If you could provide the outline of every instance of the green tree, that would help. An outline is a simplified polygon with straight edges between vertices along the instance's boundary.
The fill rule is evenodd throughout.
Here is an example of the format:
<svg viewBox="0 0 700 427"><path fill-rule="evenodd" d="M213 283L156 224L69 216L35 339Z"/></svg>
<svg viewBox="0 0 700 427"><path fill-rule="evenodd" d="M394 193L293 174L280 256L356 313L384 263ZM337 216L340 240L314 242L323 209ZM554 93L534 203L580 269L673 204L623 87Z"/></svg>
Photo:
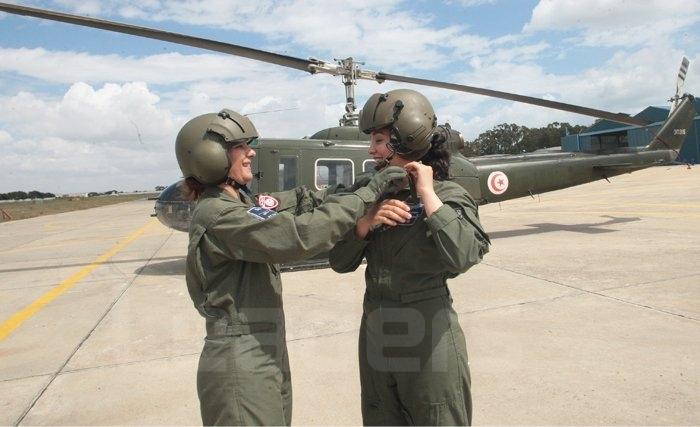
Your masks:
<svg viewBox="0 0 700 427"><path fill-rule="evenodd" d="M492 154L513 154L525 152L531 152L539 149L560 146L562 137L568 134L579 133L587 127L579 125L572 126L568 123L553 122L542 128L529 128L515 124L499 124L492 129L481 134L472 141L466 141L462 153L468 157Z"/></svg>
<svg viewBox="0 0 700 427"><path fill-rule="evenodd" d="M468 155L477 156L492 154L507 153L516 153L524 135L525 128L515 124L510 124L505 123L495 126L494 128L479 135L476 139L465 144L465 151L470 152Z"/></svg>

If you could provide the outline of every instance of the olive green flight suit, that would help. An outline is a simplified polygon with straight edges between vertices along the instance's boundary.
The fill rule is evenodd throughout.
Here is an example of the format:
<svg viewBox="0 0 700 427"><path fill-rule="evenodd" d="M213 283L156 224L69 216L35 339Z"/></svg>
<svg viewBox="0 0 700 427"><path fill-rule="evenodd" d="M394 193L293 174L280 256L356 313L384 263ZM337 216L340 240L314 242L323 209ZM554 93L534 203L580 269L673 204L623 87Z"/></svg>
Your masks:
<svg viewBox="0 0 700 427"><path fill-rule="evenodd" d="M465 425L471 423L471 403L470 380L465 339L454 310L446 282L479 262L488 250L489 240L478 219L477 205L463 188L451 181L435 181L435 192L444 204L428 218L419 209L416 221L409 225L376 228L363 240L357 239L352 229L330 252L330 266L339 273L354 271L366 257L367 263L365 274L366 286L359 340L359 350L362 412L364 425ZM407 190L388 197L406 200L409 196Z"/></svg>
<svg viewBox="0 0 700 427"><path fill-rule="evenodd" d="M311 193L303 188L272 194L280 202L275 212L255 207L251 196L240 191L241 201L214 187L210 187L201 196L194 211L190 227L186 274L188 290L196 308L206 320L207 334L199 363L197 385L203 423L207 425L287 425L291 424L292 394L286 344L281 282L277 263L303 259L329 249L336 240L353 227L368 205L377 198L362 190L339 196L330 196L320 205L325 193Z"/></svg>

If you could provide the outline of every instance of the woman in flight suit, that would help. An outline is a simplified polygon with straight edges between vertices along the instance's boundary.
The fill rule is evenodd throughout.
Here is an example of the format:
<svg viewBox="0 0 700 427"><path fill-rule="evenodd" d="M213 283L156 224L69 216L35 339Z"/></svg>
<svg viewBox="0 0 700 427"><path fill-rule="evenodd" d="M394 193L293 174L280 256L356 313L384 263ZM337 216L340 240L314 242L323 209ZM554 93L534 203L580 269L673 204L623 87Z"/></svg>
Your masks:
<svg viewBox="0 0 700 427"><path fill-rule="evenodd" d="M287 354L280 274L277 263L304 259L331 248L332 244L354 226L356 222L390 185L405 178L406 172L397 167L374 176L368 185L350 193L328 196L301 188L254 198L246 187L252 180L251 160L256 153L248 144L259 135L249 118L230 110L223 110L218 113L199 116L186 123L176 138L176 155L187 186L197 203L190 226L186 273L187 288L196 308L205 319L207 333L198 368L197 384L202 420L205 425L291 425L292 395Z"/></svg>
<svg viewBox="0 0 700 427"><path fill-rule="evenodd" d="M470 379L465 340L445 281L464 272L479 261L488 250L489 240L479 221L476 203L462 187L448 179L450 155L446 145L447 129L437 126L434 111L428 100L418 92L402 89L374 95L365 104L360 117L360 130L371 135L369 153L378 163L379 171L394 166L405 167L413 182L411 191L405 189L389 196L360 219L355 227L330 252L330 266L339 273L354 271L365 257L368 262L365 273L366 289L359 341L362 416L365 425L466 425L471 423Z"/></svg>

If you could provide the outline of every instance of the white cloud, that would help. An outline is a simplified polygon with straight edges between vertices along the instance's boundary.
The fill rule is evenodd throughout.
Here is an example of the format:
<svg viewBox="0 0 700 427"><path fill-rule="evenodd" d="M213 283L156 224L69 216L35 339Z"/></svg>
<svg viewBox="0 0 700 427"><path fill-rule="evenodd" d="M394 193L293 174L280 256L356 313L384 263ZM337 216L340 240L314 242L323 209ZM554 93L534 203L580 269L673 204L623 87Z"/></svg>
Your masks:
<svg viewBox="0 0 700 427"><path fill-rule="evenodd" d="M90 141L96 144L128 143L132 145L142 144L148 141L161 144L163 133L171 133L175 127L170 112L158 110L159 97L148 90L146 83L107 84L96 90L90 85L80 82L72 85L61 99L53 100L31 93L23 92L8 98L0 99L0 107L4 112L3 121L15 133L32 137L50 135L68 140Z"/></svg>
<svg viewBox="0 0 700 427"><path fill-rule="evenodd" d="M589 0L585 1L569 0L541 0L533 10L530 21L524 27L524 32L581 30L584 32L575 38L581 44L591 46L612 46L627 47L650 43L656 43L679 34L686 28L696 25L700 22L700 2L693 0L647 0L643 1L625 0Z"/></svg>
<svg viewBox="0 0 700 427"><path fill-rule="evenodd" d="M669 54L663 50L648 48L630 55L619 53L604 63L582 71L578 74L560 75L546 73L542 67L534 63L528 64L502 63L488 64L470 73L463 74L459 80L479 86L494 87L507 91L586 106L614 112L637 113L649 105L668 106L667 100L674 93L677 73L681 55L677 50ZM532 127L542 126L555 121L565 121L575 124L591 124L595 118L538 107L464 94L459 96L468 98L470 102L459 102L457 96L451 97L445 108L456 129L463 123L465 136L471 138L499 123L515 123ZM700 92L700 67L693 68L692 64L700 59L691 57L691 65L686 81L685 92L696 93ZM665 56L679 60L660 62L658 58Z"/></svg>
<svg viewBox="0 0 700 427"><path fill-rule="evenodd" d="M0 192L36 190L52 192L58 194L77 192L104 191L114 189L126 191L151 189L157 185L164 185L176 181L179 174L175 163L174 154L151 151L145 148L140 150L124 148L118 145L109 145L97 147L89 143L76 141L67 141L60 138L49 137L37 139L0 140L0 148L5 153L0 159L0 167L5 178L0 183Z"/></svg>
<svg viewBox="0 0 700 427"><path fill-rule="evenodd" d="M76 81L84 81L88 83L146 81L152 84L172 84L199 80L220 78L223 72L229 75L266 72L264 65L254 61L229 56L213 54L185 55L178 53L159 54L142 57L111 55L98 55L78 52L62 51L51 51L41 48L0 48L0 72L8 71L55 83L72 83Z"/></svg>
<svg viewBox="0 0 700 427"><path fill-rule="evenodd" d="M29 188L55 192L147 189L159 184L165 184L177 178L177 169L172 148L175 134L180 126L170 112L159 107L159 97L150 91L145 83L109 84L96 89L86 83L74 83L61 98L50 99L43 95L26 92L0 99L0 108L3 112L2 123L4 130L0 130L0 148L3 152L0 167L7 178L0 185L0 192Z"/></svg>
<svg viewBox="0 0 700 427"><path fill-rule="evenodd" d="M255 2L214 0L206 1L141 1L111 1L99 2L99 14L108 17L114 15L124 18L149 20L155 22L170 21L191 25L222 28L230 30L260 34L268 38L268 45L261 48L282 53L295 47L301 46L311 49L313 55L328 55L328 60L337 55L360 57L369 64L393 72L401 68L420 69L430 69L445 64L446 59L442 52L446 49L459 51L460 46L453 46L456 40L469 37L465 27L453 25L447 27L436 25L433 17L425 13L417 14L407 10L407 2L402 0L382 1L299 0L274 2L270 1ZM76 13L85 6L81 2L73 0L61 0L57 4ZM472 46L466 51L483 50L483 46ZM468 43L478 43L479 38L472 38Z"/></svg>
<svg viewBox="0 0 700 427"><path fill-rule="evenodd" d="M57 4L63 8L68 8L74 11L75 13L85 15L95 15L100 14L103 10L103 5L101 1L97 0L54 0Z"/></svg>

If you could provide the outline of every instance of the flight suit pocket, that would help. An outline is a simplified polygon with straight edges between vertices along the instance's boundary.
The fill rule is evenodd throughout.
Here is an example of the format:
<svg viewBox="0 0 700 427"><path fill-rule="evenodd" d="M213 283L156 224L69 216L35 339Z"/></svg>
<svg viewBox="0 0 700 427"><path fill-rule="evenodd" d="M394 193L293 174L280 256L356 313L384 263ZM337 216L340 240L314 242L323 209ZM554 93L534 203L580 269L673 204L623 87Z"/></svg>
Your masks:
<svg viewBox="0 0 700 427"><path fill-rule="evenodd" d="M190 264L190 268L194 270L196 276L200 281L202 290L206 290L207 286L206 281L206 277L204 273L204 269L202 264L201 255L200 242L206 230L204 226L197 224L193 228L188 247L188 261Z"/></svg>
<svg viewBox="0 0 700 427"><path fill-rule="evenodd" d="M454 401L446 401L444 402L427 402L422 404L420 409L414 418L416 425L431 425L435 426L458 425L468 425L468 421L464 409Z"/></svg>

